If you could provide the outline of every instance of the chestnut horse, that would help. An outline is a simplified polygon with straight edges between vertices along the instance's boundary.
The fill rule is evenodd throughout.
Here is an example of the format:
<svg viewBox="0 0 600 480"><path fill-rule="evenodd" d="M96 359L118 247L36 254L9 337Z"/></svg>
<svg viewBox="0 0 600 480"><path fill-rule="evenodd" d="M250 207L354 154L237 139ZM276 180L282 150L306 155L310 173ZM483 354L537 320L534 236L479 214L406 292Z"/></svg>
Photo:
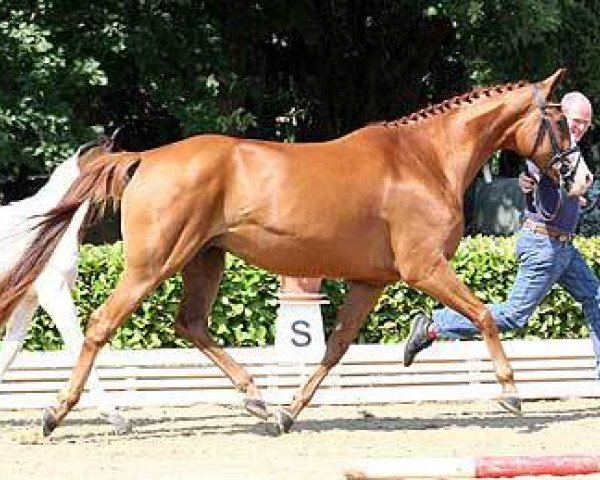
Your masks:
<svg viewBox="0 0 600 480"><path fill-rule="evenodd" d="M83 171L59 205L48 214L39 239L25 256L42 264L78 206L87 201L100 210L109 202L121 201L124 267L119 283L106 302L91 314L79 360L73 371L68 388L60 393L57 405L44 411L43 432L48 436L78 401L98 351L145 297L164 280L181 270L184 287L175 330L194 344L218 366L245 395L245 408L265 420L270 415L250 374L208 336L207 322L223 271L225 252L231 252L255 265L283 275L348 279L352 284L321 363L301 387L288 407L273 410L279 430L286 433L332 367L336 365L356 336L362 323L387 284L401 280L469 317L479 327L487 344L502 391L499 401L509 410L519 411L520 404L511 369L489 311L459 279L449 264L463 234L463 194L488 157L497 149L511 149L534 160L544 170L558 177L568 170L570 186L583 167L569 169L571 153L569 131L559 105L546 101L565 71L560 70L539 84L518 83L476 90L395 121L369 125L336 140L321 143L285 144L212 135L199 135L149 151L105 155L83 166ZM16 274L0 299L0 321L6 316L21 285L27 282L35 267L20 277Z"/></svg>

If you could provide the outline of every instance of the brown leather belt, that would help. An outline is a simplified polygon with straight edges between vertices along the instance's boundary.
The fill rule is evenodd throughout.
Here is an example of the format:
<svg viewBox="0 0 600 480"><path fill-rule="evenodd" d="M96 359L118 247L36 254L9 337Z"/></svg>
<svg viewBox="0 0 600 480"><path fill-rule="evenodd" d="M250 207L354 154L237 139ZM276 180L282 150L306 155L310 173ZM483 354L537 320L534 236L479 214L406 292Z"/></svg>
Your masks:
<svg viewBox="0 0 600 480"><path fill-rule="evenodd" d="M573 240L574 236L573 234L566 233L559 230L554 229L543 224L537 223L531 220L532 219L528 219L523 222L523 227L528 229L532 231L552 238L561 242L569 242Z"/></svg>

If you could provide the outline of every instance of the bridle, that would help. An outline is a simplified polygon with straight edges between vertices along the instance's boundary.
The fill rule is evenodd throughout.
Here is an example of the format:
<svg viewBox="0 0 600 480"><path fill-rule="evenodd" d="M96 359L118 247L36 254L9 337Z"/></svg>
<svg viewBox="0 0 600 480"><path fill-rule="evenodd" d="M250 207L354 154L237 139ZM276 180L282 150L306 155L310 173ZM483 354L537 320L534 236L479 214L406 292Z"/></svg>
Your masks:
<svg viewBox="0 0 600 480"><path fill-rule="evenodd" d="M557 206L554 212L549 212L543 208L542 203L539 197L539 190L536 183L533 192L533 200L537 210L547 222L553 220L556 216L575 179L577 169L581 160L581 151L579 145L573 145L565 149L561 149L557 137L557 133L546 111L547 108L561 108L560 104L547 104L538 87L534 84L533 89L533 96L540 113L540 125L537 132L535 141L529 158L533 158L533 155L543 140L546 134L548 134L552 148L552 156L540 173L547 175L551 169L556 168L559 180L559 198ZM575 161L571 161L569 157L573 154L577 154ZM566 121L564 117L560 120Z"/></svg>

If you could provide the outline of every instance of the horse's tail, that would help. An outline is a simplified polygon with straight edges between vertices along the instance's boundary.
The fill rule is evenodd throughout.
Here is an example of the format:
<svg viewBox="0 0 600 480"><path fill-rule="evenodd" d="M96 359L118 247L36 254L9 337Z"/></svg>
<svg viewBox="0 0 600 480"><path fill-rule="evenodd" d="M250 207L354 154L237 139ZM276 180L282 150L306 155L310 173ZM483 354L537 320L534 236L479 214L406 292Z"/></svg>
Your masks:
<svg viewBox="0 0 600 480"><path fill-rule="evenodd" d="M89 200L90 206L86 220L87 225L102 218L108 206L117 209L126 186L141 158L140 153L125 152L116 154L103 155L83 166L81 173L58 204L48 212L40 216L40 220L36 227L36 235L22 255L12 267L0 280L0 327L6 322L10 315L30 286L40 274L49 260L80 206Z"/></svg>

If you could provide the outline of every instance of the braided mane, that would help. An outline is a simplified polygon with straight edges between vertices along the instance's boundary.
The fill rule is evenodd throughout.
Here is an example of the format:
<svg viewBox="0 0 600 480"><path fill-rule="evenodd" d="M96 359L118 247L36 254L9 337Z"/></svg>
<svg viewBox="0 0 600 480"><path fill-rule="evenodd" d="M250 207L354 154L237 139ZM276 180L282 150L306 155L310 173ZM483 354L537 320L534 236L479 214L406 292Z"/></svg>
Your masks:
<svg viewBox="0 0 600 480"><path fill-rule="evenodd" d="M530 84L525 81L520 81L516 83L510 83L488 87L477 88L464 94L453 97L437 104L426 107L418 111L392 121L384 121L379 124L388 127L396 127L401 125L405 125L427 119L448 111L465 103L472 104L474 100L482 98L490 98L504 92L522 88Z"/></svg>

